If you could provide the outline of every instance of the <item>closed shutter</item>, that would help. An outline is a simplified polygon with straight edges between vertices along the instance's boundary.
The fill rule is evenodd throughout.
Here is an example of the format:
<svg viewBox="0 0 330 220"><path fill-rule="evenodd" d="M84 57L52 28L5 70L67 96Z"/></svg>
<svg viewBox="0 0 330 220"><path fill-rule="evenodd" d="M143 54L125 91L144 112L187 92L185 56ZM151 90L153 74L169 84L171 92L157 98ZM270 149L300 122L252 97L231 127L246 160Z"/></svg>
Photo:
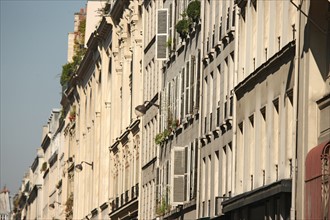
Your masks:
<svg viewBox="0 0 330 220"><path fill-rule="evenodd" d="M160 186L159 182L160 184L160 178L159 180L160 176L160 170L158 166L155 170L156 174L156 193L155 191L156 197L156 202L159 202L161 197L160 192Z"/></svg>
<svg viewBox="0 0 330 220"><path fill-rule="evenodd" d="M169 23L168 21L169 30L168 35L171 40L171 48L169 49L173 49L174 43L173 38L172 34L173 36L173 18L172 20L173 12L173 6L171 3L169 6Z"/></svg>
<svg viewBox="0 0 330 220"><path fill-rule="evenodd" d="M201 54L199 49L198 54L197 66L196 75L196 90L195 94L196 96L195 98L196 102L196 106L195 104L196 109L199 109L200 95L200 77L201 73L200 75L201 61Z"/></svg>
<svg viewBox="0 0 330 220"><path fill-rule="evenodd" d="M191 63L190 80L190 111L193 112L194 110L194 102L195 102L194 98L194 94L195 88L194 89L195 79L195 64L196 66L195 56L192 56L191 59Z"/></svg>
<svg viewBox="0 0 330 220"><path fill-rule="evenodd" d="M181 74L180 73L181 77L181 100L180 104L181 104L180 110L180 114L181 122L184 117L184 76L185 72L183 67Z"/></svg>
<svg viewBox="0 0 330 220"><path fill-rule="evenodd" d="M166 60L167 58L167 49L166 44L167 40L168 20L168 15L167 17L168 11L167 9L160 9L158 10L157 11L157 26L156 45L156 59L159 60Z"/></svg>
<svg viewBox="0 0 330 220"><path fill-rule="evenodd" d="M185 81L185 85L186 89L185 94L185 115L189 114L191 112L189 108L189 88L190 84L189 80L190 78L189 71L190 69L189 62L190 61L186 62L186 70L185 75L186 73Z"/></svg>
<svg viewBox="0 0 330 220"><path fill-rule="evenodd" d="M171 205L176 205L184 202L184 198L185 194L184 190L185 176L183 175L181 176L175 176L173 179L173 204Z"/></svg>
<svg viewBox="0 0 330 220"><path fill-rule="evenodd" d="M171 160L172 166L173 164L171 171L172 171L172 175L171 176L172 182L171 186L173 187L171 191L172 192L172 196L171 202L172 200L172 206L175 206L184 202L186 198L186 189L187 191L186 184L187 182L185 174L187 169L186 166L187 166L186 161L186 152L184 147L174 147L172 151Z"/></svg>

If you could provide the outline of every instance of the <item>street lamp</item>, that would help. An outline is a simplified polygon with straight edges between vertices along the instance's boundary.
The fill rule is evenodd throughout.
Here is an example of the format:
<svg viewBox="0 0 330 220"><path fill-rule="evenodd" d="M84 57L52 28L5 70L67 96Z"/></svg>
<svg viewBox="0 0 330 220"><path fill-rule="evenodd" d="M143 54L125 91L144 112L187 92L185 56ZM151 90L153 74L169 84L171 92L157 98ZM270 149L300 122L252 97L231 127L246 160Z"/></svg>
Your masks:
<svg viewBox="0 0 330 220"><path fill-rule="evenodd" d="M82 171L83 168L82 165L84 163L90 166L91 166L91 167L93 171L93 162L90 163L85 161L80 162L82 163L76 165L75 168L76 171L78 172Z"/></svg>
<svg viewBox="0 0 330 220"><path fill-rule="evenodd" d="M49 204L49 206L52 210L53 209L55 208L55 204L57 204L61 205L61 203L56 201L52 202L54 203Z"/></svg>
<svg viewBox="0 0 330 220"><path fill-rule="evenodd" d="M146 105L147 104L148 106L148 103L152 103L150 104L158 108L159 108L159 105L153 103L149 101L143 101L145 102L141 105L136 106L135 109L135 113L138 117L142 117L147 111L148 109Z"/></svg>

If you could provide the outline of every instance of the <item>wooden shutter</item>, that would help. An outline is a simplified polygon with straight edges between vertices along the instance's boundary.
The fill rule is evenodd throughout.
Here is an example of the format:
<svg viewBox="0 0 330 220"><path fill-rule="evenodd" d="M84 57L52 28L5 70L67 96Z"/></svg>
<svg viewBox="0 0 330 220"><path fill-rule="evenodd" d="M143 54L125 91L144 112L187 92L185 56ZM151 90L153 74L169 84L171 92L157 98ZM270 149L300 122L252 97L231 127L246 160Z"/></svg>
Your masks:
<svg viewBox="0 0 330 220"><path fill-rule="evenodd" d="M158 9L157 12L157 26L156 45L156 59L159 60L166 60L167 58L167 48L166 44L167 40L168 20L168 9Z"/></svg>

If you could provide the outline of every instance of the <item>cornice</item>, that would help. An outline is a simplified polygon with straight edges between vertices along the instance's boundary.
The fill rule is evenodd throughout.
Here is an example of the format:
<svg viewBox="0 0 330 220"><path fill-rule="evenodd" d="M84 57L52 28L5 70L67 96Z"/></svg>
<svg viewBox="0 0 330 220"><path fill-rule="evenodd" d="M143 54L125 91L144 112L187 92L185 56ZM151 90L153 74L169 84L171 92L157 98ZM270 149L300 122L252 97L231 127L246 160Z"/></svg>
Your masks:
<svg viewBox="0 0 330 220"><path fill-rule="evenodd" d="M295 55L295 41L291 41L286 45L278 52L274 55L268 60L260 66L241 82L236 86L234 90L237 97L237 100L240 100L244 95L252 90L256 84L257 84L264 81L268 76L277 72L277 68L285 63L289 62Z"/></svg>
<svg viewBox="0 0 330 220"><path fill-rule="evenodd" d="M38 166L39 162L39 157L37 156L34 160L34 161L31 166L31 169L33 172L34 173Z"/></svg>
<svg viewBox="0 0 330 220"><path fill-rule="evenodd" d="M50 140L50 138L48 134L46 134L41 144L41 146L44 151L45 152L49 146L51 138Z"/></svg>
<svg viewBox="0 0 330 220"><path fill-rule="evenodd" d="M121 18L124 10L125 9L127 8L130 2L129 0L116 0L114 3L110 12L110 15L115 23L115 24L119 24Z"/></svg>

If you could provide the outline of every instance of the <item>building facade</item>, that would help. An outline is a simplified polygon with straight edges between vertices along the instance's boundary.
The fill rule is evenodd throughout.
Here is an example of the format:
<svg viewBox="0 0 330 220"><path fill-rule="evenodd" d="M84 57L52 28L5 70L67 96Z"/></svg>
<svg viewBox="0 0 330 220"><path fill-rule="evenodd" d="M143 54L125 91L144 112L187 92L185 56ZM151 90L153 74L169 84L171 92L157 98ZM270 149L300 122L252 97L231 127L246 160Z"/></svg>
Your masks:
<svg viewBox="0 0 330 220"><path fill-rule="evenodd" d="M5 186L0 192L0 219L3 220L8 220L12 218L12 203L11 199L9 195L10 192L9 191Z"/></svg>
<svg viewBox="0 0 330 220"><path fill-rule="evenodd" d="M50 119L44 128L41 146L38 150L37 156L23 181L19 194L15 197L16 219L235 219L302 219L329 218L330 91L329 0L279 1L237 0L226 1L206 0L110 0L106 1L91 1L87 6L85 39L81 60L63 85L62 111L53 110Z"/></svg>
<svg viewBox="0 0 330 220"><path fill-rule="evenodd" d="M141 165L140 174L140 180L139 213L140 219L152 219L156 217L156 203L155 196L156 192L157 152L156 144L153 141L157 132L159 131L159 108L160 93L159 93L162 81L161 66L161 61L156 61L156 40L155 36L156 32L156 22L157 17L156 14L157 8L163 3L160 1L153 1L143 1L142 6L143 24L142 28L143 32L143 54L142 65L143 78L141 92L143 95L143 99L140 104L146 107L145 115L141 118L142 140L141 139L140 160Z"/></svg>

